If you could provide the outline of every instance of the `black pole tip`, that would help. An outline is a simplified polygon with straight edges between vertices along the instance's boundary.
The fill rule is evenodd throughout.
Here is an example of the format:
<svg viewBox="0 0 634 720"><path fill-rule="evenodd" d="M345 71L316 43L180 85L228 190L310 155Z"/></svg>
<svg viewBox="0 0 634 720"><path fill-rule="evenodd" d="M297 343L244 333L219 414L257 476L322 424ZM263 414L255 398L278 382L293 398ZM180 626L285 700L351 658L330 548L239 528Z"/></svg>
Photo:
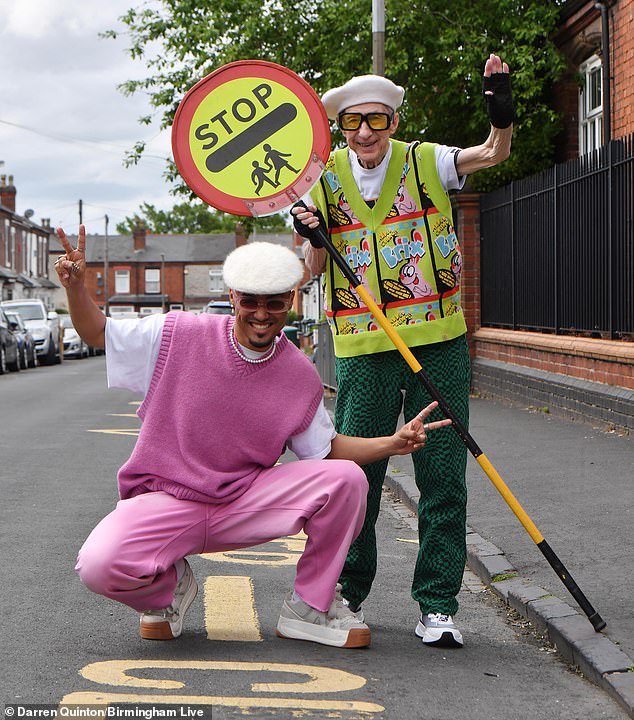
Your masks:
<svg viewBox="0 0 634 720"><path fill-rule="evenodd" d="M607 624L601 617L598 613L594 613L594 614L588 617L589 620L593 626L594 630L598 632L602 631L607 625Z"/></svg>

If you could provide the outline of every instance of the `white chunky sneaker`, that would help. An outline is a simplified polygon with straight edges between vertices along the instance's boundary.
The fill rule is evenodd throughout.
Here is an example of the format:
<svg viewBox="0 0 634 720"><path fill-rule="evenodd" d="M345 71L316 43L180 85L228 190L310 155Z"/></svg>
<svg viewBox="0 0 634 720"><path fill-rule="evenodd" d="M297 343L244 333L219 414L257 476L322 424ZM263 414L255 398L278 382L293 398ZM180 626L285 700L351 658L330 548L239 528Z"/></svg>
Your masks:
<svg viewBox="0 0 634 720"><path fill-rule="evenodd" d="M424 644L445 647L456 647L458 648L463 646L463 637L459 630L453 621L452 616L438 613L422 614L415 630L416 636L421 637Z"/></svg>
<svg viewBox="0 0 634 720"><path fill-rule="evenodd" d="M342 598L336 596L327 612L318 611L305 603L301 598L293 599L293 594L289 593L284 601L277 627L277 635L286 638L305 640L335 647L356 648L369 646L371 638L370 630L367 625L359 621L351 611L343 604Z"/></svg>
<svg viewBox="0 0 634 720"><path fill-rule="evenodd" d="M185 571L174 592L174 598L171 605L162 609L143 612L140 617L140 635L142 639L161 640L173 640L182 634L183 621L185 614L195 598L199 589L189 564L185 559Z"/></svg>

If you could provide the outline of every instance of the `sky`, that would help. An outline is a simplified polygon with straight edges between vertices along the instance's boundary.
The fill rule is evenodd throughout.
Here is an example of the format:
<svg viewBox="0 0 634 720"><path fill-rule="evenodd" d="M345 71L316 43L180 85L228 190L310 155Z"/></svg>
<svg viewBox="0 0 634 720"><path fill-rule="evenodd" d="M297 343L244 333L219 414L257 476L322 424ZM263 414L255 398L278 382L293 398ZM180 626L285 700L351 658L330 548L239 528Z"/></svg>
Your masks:
<svg viewBox="0 0 634 720"><path fill-rule="evenodd" d="M128 9L138 4L139 0L0 0L0 164L0 174L13 176L16 189L16 211L22 216L28 208L34 210L32 221L49 218L53 226L62 226L70 233L76 233L79 220L79 199L83 204L83 220L89 233L104 233L105 215L109 217L109 234L116 234L115 225L138 211L143 201L168 210L177 201L169 194L169 186L162 177L165 166L164 158L171 155L170 130L159 131L158 115L154 125L142 126L137 119L152 111L144 96L125 97L117 88L120 83L148 75L143 62L131 59L126 53L127 41L123 31L117 40L99 38L99 33L109 29L125 30L118 19ZM123 164L124 155L138 140L145 140L147 155L138 165L127 169Z"/></svg>

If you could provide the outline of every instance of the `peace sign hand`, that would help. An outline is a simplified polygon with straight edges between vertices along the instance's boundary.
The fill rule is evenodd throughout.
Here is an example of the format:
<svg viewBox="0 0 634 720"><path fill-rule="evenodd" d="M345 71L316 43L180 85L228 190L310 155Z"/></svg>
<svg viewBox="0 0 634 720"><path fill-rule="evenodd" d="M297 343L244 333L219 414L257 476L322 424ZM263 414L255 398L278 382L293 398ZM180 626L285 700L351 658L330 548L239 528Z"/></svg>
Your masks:
<svg viewBox="0 0 634 720"><path fill-rule="evenodd" d="M428 434L432 431L446 427L452 424L451 419L445 419L433 422L425 422L427 418L438 405L438 401L434 401L428 405L408 423L402 426L392 437L395 448L393 455L401 455L408 454L425 446Z"/></svg>
<svg viewBox="0 0 634 720"><path fill-rule="evenodd" d="M62 286L68 288L75 284L83 282L86 265L85 258L85 254L86 236L85 227L83 224L79 226L77 249L73 248L62 228L57 228L56 232L65 251L65 255L60 255L55 263L55 267Z"/></svg>

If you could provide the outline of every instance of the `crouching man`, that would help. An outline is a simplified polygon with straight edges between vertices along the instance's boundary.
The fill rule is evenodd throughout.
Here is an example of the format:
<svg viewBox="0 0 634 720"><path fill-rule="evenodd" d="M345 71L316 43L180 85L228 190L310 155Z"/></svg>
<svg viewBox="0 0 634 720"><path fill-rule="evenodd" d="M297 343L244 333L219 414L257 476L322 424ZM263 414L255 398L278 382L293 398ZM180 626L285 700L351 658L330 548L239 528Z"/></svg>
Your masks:
<svg viewBox="0 0 634 720"><path fill-rule="evenodd" d="M222 271L234 308L234 317L174 311L137 320L106 318L90 297L85 284L85 227L80 225L77 247L73 248L61 227L57 232L65 251L55 265L66 292L75 329L90 345L106 349L108 385L142 393L144 398L137 413L143 422L135 448L118 473L119 502L92 532L80 550L76 568L83 583L93 591L125 604L140 613L140 635L145 639L170 640L181 635L184 617L199 590L186 556L249 547L304 530L308 540L297 566L294 590L284 599L276 634L338 647L364 647L370 644L370 630L344 604L336 585L350 545L361 529L366 509L367 482L360 466L391 455L409 453L425 445L426 431L451 423L447 420L422 425L435 403L391 436L371 439L337 435L324 405L322 383L312 364L282 333L303 267L293 252L276 244L254 243L237 248L227 258ZM290 448L299 461L276 465L286 448Z"/></svg>

